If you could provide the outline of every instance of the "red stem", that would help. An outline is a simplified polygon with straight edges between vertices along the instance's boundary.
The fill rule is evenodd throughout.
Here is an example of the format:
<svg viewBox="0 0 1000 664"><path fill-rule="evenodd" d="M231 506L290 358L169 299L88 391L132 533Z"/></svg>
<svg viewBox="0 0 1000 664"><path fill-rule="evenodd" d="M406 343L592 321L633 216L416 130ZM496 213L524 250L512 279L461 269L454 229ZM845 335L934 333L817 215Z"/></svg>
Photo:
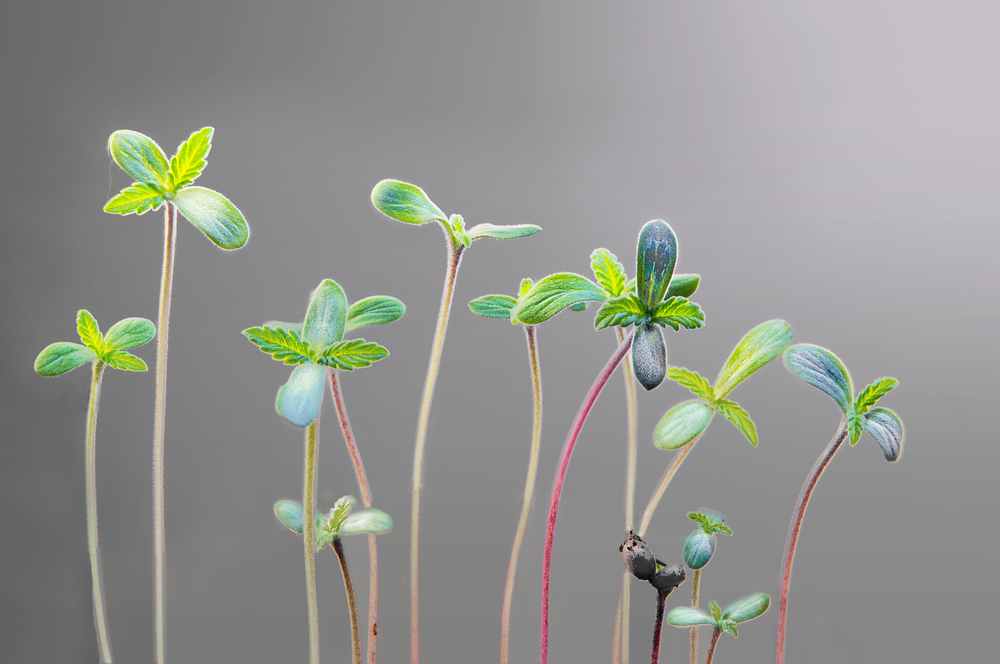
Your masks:
<svg viewBox="0 0 1000 664"><path fill-rule="evenodd" d="M712 664L714 657L716 647L722 632L720 629L716 628L715 627L708 651L706 659L705 664Z"/></svg>
<svg viewBox="0 0 1000 664"><path fill-rule="evenodd" d="M651 664L658 664L659 660L659 653L665 606L665 601L667 594L661 591L657 591L657 611L654 626L653 640L651 656Z"/></svg>

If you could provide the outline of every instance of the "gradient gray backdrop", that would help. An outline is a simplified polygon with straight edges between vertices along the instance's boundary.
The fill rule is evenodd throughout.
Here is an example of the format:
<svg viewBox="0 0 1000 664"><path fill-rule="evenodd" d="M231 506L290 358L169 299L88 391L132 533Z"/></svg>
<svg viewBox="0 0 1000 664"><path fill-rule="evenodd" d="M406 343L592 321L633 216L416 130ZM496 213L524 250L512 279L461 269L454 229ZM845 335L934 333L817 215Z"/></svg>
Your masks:
<svg viewBox="0 0 1000 664"><path fill-rule="evenodd" d="M523 330L471 315L465 303L485 293L514 293L521 278L565 270L588 273L590 251L607 246L634 273L635 234L649 218L667 218L680 238L678 270L704 275L696 299L708 312L705 329L667 334L670 361L713 377L742 333L771 317L791 321L798 341L826 345L847 363L859 388L885 374L902 382L883 402L903 416L908 434L902 462L890 466L870 436L838 454L818 488L800 542L791 600L789 661L832 663L990 661L998 593L996 515L996 344L1000 178L999 10L993 2L885 0L618 3L568 2L20 2L0 6L0 281L2 285L0 497L0 661L90 663L96 660L85 530L83 444L88 371L40 379L31 364L46 343L73 339L76 309L88 307L105 327L125 316L156 318L163 215L112 217L100 209L129 179L106 155L106 137L121 127L145 132L169 151L202 125L217 128L203 184L222 191L245 213L253 232L245 249L225 254L181 221L174 295L166 436L168 659L175 664L305 662L306 628L301 543L271 516L274 500L300 496L302 433L273 413L273 395L290 371L260 353L238 333L269 318L301 319L310 290L326 276L341 282L351 299L391 293L409 306L401 322L364 332L393 353L373 368L343 376L346 398L378 504L396 517L396 530L381 538L380 661L405 662L408 646L408 514L413 432L444 271L443 236L434 226L410 227L380 216L368 202L372 185L387 176L419 183L442 208L475 223L536 223L544 232L522 240L476 242L462 264L432 417L426 467L421 557L422 661L461 664L498 660L501 595L527 458L531 404ZM702 597L726 603L756 590L777 597L780 557L793 504L807 471L838 425L835 403L775 363L733 393L757 421L761 443L755 450L725 420L717 420L670 488L648 535L657 552L675 562L692 524L684 513L705 505L725 512L733 529L705 574ZM620 577L625 423L622 379L616 374L582 433L564 495L553 556L552 662L607 662ZM114 652L122 664L152 661L150 479L154 376L107 372L98 430L100 532ZM579 401L615 346L612 332L594 332L589 314L562 313L538 330L546 408L538 489L514 596L512 660L530 663L537 655L541 542L555 461ZM687 392L671 382L640 396L639 509L671 456L649 443L654 423ZM343 588L332 554L318 561L324 660L348 662L349 634ZM358 489L329 401L322 416L320 506ZM777 607L720 644L718 662L768 662L773 656ZM633 586L632 658L647 658L655 603L652 589ZM365 607L366 542L352 538L345 544ZM686 634L667 626L664 662L685 659ZM152 365L153 345L137 351Z"/></svg>

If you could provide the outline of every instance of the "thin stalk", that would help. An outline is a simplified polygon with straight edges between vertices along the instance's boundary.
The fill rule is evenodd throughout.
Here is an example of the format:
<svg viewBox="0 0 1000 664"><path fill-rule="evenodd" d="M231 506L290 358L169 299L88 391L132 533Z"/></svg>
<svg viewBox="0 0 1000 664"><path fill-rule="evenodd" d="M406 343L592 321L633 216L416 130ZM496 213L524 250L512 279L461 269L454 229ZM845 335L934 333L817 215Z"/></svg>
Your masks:
<svg viewBox="0 0 1000 664"><path fill-rule="evenodd" d="M349 607L351 626L353 664L361 664L362 660L360 642L360 633L355 596L353 586L347 564L346 557L341 540L339 537L333 539L332 546L337 554L339 560Z"/></svg>
<svg viewBox="0 0 1000 664"><path fill-rule="evenodd" d="M691 627L690 664L697 664L699 650L698 637L698 626L696 625ZM699 604L699 593L701 569L693 570L692 581L691 606L697 608Z"/></svg>
<svg viewBox="0 0 1000 664"><path fill-rule="evenodd" d="M711 664L713 660L717 644L723 631L716 627L713 632L712 638L710 644L705 662L705 664Z"/></svg>
<svg viewBox="0 0 1000 664"><path fill-rule="evenodd" d="M316 462L319 433L319 414L316 419L305 428L305 440L303 492L303 538L309 633L309 650L310 664L320 664L320 647L317 588L316 584L315 549L316 539L315 530Z"/></svg>
<svg viewBox="0 0 1000 664"><path fill-rule="evenodd" d="M627 577L630 572L625 571L626 578L623 578L623 588L619 595L616 611L613 637L612 648L612 664L620 664L620 659L622 652L621 644L622 626L622 604L624 592L624 588L628 583Z"/></svg>
<svg viewBox="0 0 1000 664"><path fill-rule="evenodd" d="M166 383L170 312L177 231L177 207L168 201L164 206L165 216L164 249L157 330L156 396L155 405L153 451L154 595L155 658L157 664L165 664L165 564L164 485L164 439Z"/></svg>
<svg viewBox="0 0 1000 664"><path fill-rule="evenodd" d="M93 590L94 616L102 664L111 664L112 660L111 646L107 626L107 618L104 604L98 546L97 498L96 489L96 423L99 406L100 387L105 365L101 360L95 360L93 364L92 382L88 408L85 455L86 471L86 502L88 541Z"/></svg>
<svg viewBox="0 0 1000 664"><path fill-rule="evenodd" d="M503 602L501 632L501 664L509 664L509 641L511 605L518 559L528 519L536 481L540 448L542 420L542 389L535 326L525 324L525 328L531 374L533 398L533 418L532 435L528 468L523 502L513 544L508 568Z"/></svg>
<svg viewBox="0 0 1000 664"><path fill-rule="evenodd" d="M423 463L430 410L447 327L457 274L464 247L457 244L447 228L442 224L447 243L447 268L435 333L419 411L415 444L411 502L410 573L410 600L411 664L419 664L419 521Z"/></svg>
<svg viewBox="0 0 1000 664"><path fill-rule="evenodd" d="M367 508L372 506L372 497L369 484L360 453L346 410L339 378L339 370L334 369L330 373L330 386L334 404L348 450L350 454L359 486L363 506ZM368 534L369 564L368 648L368 664L376 664L378 598L378 564L376 538L374 534Z"/></svg>
<svg viewBox="0 0 1000 664"><path fill-rule="evenodd" d="M628 353L632 339L631 334L620 345L604 367L587 394L572 424L562 451L559 465L553 483L543 556L541 610L540 664L547 664L548 650L549 596L551 561L554 532L562 489L571 456L577 439L582 429L587 417L597 398L618 365Z"/></svg>
<svg viewBox="0 0 1000 664"><path fill-rule="evenodd" d="M653 640L651 656L651 664L658 664L659 660L659 653L665 606L665 601L667 594L661 591L657 591L657 610L654 625Z"/></svg>
<svg viewBox="0 0 1000 664"><path fill-rule="evenodd" d="M637 402L634 373L630 361L623 364L627 412L627 431L628 437L626 463L625 499L624 504L626 530L633 529L633 519L637 465ZM631 575L626 572L623 576L623 582L620 594L620 631L621 664L629 664L630 622L630 589ZM625 339L626 333L625 328L615 327L619 343Z"/></svg>
<svg viewBox="0 0 1000 664"><path fill-rule="evenodd" d="M793 563L799 535L806 510L813 491L820 477L838 449L847 437L848 431L847 421L845 417L841 422L838 430L812 468L800 492L787 536L781 574L782 584L779 605L776 664L783 664L784 659L788 595L789 594Z"/></svg>
<svg viewBox="0 0 1000 664"><path fill-rule="evenodd" d="M665 491L673 477L686 457L692 450L702 435L700 434L684 447L677 451L658 483L644 511L638 532L639 536L644 536L653 515Z"/></svg>

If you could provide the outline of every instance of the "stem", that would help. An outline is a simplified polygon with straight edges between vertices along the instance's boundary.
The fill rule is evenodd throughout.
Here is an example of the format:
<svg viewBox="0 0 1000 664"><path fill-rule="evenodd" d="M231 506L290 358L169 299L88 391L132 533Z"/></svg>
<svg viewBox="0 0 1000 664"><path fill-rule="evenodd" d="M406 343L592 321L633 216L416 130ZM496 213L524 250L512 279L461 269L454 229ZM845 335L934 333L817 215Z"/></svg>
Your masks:
<svg viewBox="0 0 1000 664"><path fill-rule="evenodd" d="M437 323L419 411L415 444L411 504L410 573L410 598L411 664L419 664L419 520L423 462L430 411L457 275L464 247L457 244L447 227L442 223L447 242L447 268Z"/></svg>
<svg viewBox="0 0 1000 664"><path fill-rule="evenodd" d="M110 641L107 628L107 618L104 604L98 546L97 498L96 489L96 423L99 406L100 385L105 365L101 360L95 360L93 364L92 382L88 408L85 455L86 473L86 502L88 541L93 590L94 616L102 664L111 664L112 660Z"/></svg>
<svg viewBox="0 0 1000 664"><path fill-rule="evenodd" d="M845 417L841 422L838 430L812 468L800 492L787 536L781 574L782 584L779 605L776 664L783 664L784 658L788 596L790 587L793 562L800 530L811 495L820 477L840 446L847 437L848 431L847 421Z"/></svg>
<svg viewBox="0 0 1000 664"><path fill-rule="evenodd" d="M625 500L624 505L626 529L630 531L633 527L636 476L637 472L637 403L634 374L630 361L623 364L627 412L627 430L628 438L626 462ZM621 634L620 639L621 655L620 664L629 664L630 597L630 574L624 573L620 595L621 617ZM626 331L620 327L615 327L619 343L625 339Z"/></svg>
<svg viewBox="0 0 1000 664"><path fill-rule="evenodd" d="M592 407L611 375L628 352L632 339L631 335L623 341L604 367L587 394L572 424L562 451L559 465L553 483L543 556L540 639L540 664L547 664L548 648L549 597L551 558L555 525L562 488L574 446Z"/></svg>
<svg viewBox="0 0 1000 664"><path fill-rule="evenodd" d="M654 624L653 642L651 656L651 664L658 664L659 660L659 653L665 606L665 601L667 594L661 591L657 591L657 607L656 616Z"/></svg>
<svg viewBox="0 0 1000 664"><path fill-rule="evenodd" d="M316 419L305 428L305 440L303 496L303 538L308 614L310 664L320 664L319 644L318 600L317 595L315 559L315 546L316 542L315 527L316 462L319 432L319 414Z"/></svg>
<svg viewBox="0 0 1000 664"><path fill-rule="evenodd" d="M644 511L638 532L639 536L644 536L645 532L648 527L654 512L671 480L686 457L691 451L702 435L700 434L675 454L656 487Z"/></svg>
<svg viewBox="0 0 1000 664"><path fill-rule="evenodd" d="M705 662L705 664L711 664L713 660L716 646L723 631L716 627L713 632L712 638L710 644Z"/></svg>
<svg viewBox="0 0 1000 664"><path fill-rule="evenodd" d="M691 626L690 664L697 664L699 648L698 641L698 625ZM691 606L697 608L699 604L699 592L701 569L693 570L692 583Z"/></svg>
<svg viewBox="0 0 1000 664"><path fill-rule="evenodd" d="M510 613L518 559L526 527L535 488L540 448L542 420L542 389L535 326L525 325L533 392L533 423L529 462L522 506L513 544L508 568L503 602L501 632L501 664L509 664L509 654Z"/></svg>
<svg viewBox="0 0 1000 664"><path fill-rule="evenodd" d="M628 577L629 573L627 570L623 579L622 589L619 595L618 603L616 611L612 647L612 664L620 664L620 659L622 652L621 644L622 624L622 603L626 585L628 584Z"/></svg>
<svg viewBox="0 0 1000 664"><path fill-rule="evenodd" d="M153 452L153 515L154 547L154 610L155 656L157 664L165 664L165 559L164 492L164 440L166 383L169 324L177 230L177 207L168 201L164 206L165 215L164 248L157 332L156 394L155 406Z"/></svg>
<svg viewBox="0 0 1000 664"><path fill-rule="evenodd" d="M330 384L332 397L347 447L350 454L359 486L363 506L367 508L372 506L372 497L369 484L360 453L346 410L339 378L339 370L334 369L330 373ZM368 619L368 664L376 663L378 598L378 564L376 538L374 534L368 533L369 559L369 596Z"/></svg>
<svg viewBox="0 0 1000 664"><path fill-rule="evenodd" d="M360 633L355 596L353 586L347 564L346 557L341 540L338 536L333 541L332 545L338 557L340 563L349 609L351 623L352 649L353 663L358 664L362 663L360 641Z"/></svg>

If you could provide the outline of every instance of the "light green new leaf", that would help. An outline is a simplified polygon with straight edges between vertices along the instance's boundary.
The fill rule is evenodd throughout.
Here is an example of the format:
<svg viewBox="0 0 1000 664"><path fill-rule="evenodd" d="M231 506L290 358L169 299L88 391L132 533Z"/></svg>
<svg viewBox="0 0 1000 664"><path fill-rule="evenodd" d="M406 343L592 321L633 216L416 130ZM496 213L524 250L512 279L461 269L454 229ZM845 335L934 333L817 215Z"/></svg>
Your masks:
<svg viewBox="0 0 1000 664"><path fill-rule="evenodd" d="M133 213L141 216L150 209L154 210L158 209L165 199L162 192L155 185L137 182L126 188L105 204L103 211L110 213L124 215Z"/></svg>
<svg viewBox="0 0 1000 664"><path fill-rule="evenodd" d="M371 296L358 301L351 305L348 310L344 333L348 332L361 327L392 322L400 318L405 312L405 305L396 298L388 296Z"/></svg>
<svg viewBox="0 0 1000 664"><path fill-rule="evenodd" d="M340 528L340 535L360 533L382 534L390 531L393 526L392 517L384 511L374 508L367 508L351 512Z"/></svg>
<svg viewBox="0 0 1000 664"><path fill-rule="evenodd" d="M681 385L689 389L694 395L710 401L715 399L713 389L707 380L695 372L681 367L672 367L668 370L667 377L677 382Z"/></svg>
<svg viewBox="0 0 1000 664"><path fill-rule="evenodd" d="M535 325L547 320L564 309L575 304L591 301L604 301L606 296L602 288L584 276L573 273L555 273L538 281L518 303L514 310L514 315L519 322L528 325Z"/></svg>
<svg viewBox="0 0 1000 664"><path fill-rule="evenodd" d="M77 331L81 341L97 355L102 355L105 349L105 345L97 321L88 310L79 310L77 316Z"/></svg>
<svg viewBox="0 0 1000 664"><path fill-rule="evenodd" d="M722 613L720 608L718 604L713 599L709 603L711 614L714 620L718 622L722 620Z"/></svg>
<svg viewBox="0 0 1000 664"><path fill-rule="evenodd" d="M681 327L688 329L696 329L702 326L706 317L699 305L679 296L673 296L660 303L650 312L653 321L662 327L672 327L676 332Z"/></svg>
<svg viewBox="0 0 1000 664"><path fill-rule="evenodd" d="M900 382L894 378L888 377L884 377L879 379L874 383L866 387L859 395L855 401L854 406L855 411L860 415L867 413L870 409L880 398L896 387Z"/></svg>
<svg viewBox="0 0 1000 664"><path fill-rule="evenodd" d="M294 329L274 328L266 326L245 329L241 332L264 353L271 355L273 359L280 361L287 365L305 364L316 360L316 352L309 344L302 340L299 332Z"/></svg>
<svg viewBox="0 0 1000 664"><path fill-rule="evenodd" d="M848 413L853 404L853 386L849 372L840 359L827 349L811 344L797 344L788 348L784 353L784 362L789 371L834 398L843 412Z"/></svg>
<svg viewBox="0 0 1000 664"><path fill-rule="evenodd" d="M678 606L669 611L666 617L667 624L677 627L688 627L698 625L715 625L716 623L712 617L703 611L697 608L689 606Z"/></svg>
<svg viewBox="0 0 1000 664"><path fill-rule="evenodd" d="M734 621L726 619L720 620L720 625L723 631L727 631L732 634L733 638L738 638L738 629L737 625Z"/></svg>
<svg viewBox="0 0 1000 664"><path fill-rule="evenodd" d="M597 283L605 290L609 297L616 297L625 294L626 276L624 267L618 260L615 254L603 248L598 248L591 253L591 266Z"/></svg>
<svg viewBox="0 0 1000 664"><path fill-rule="evenodd" d="M162 186L166 185L168 165L166 157L161 148L150 138L140 133L128 130L119 130L111 134L108 145L109 152L117 164L137 181Z"/></svg>
<svg viewBox="0 0 1000 664"><path fill-rule="evenodd" d="M191 186L182 189L174 195L173 202L184 217L201 230L211 241L222 249L234 250L246 245L251 230L241 212L223 195L213 190L202 187Z"/></svg>
<svg viewBox="0 0 1000 664"><path fill-rule="evenodd" d="M519 286L517 299L524 297L531 288L535 284L531 278L525 278L521 280Z"/></svg>
<svg viewBox="0 0 1000 664"><path fill-rule="evenodd" d="M533 235L541 230L540 226L530 224L508 225L499 226L487 223L483 223L475 226L468 230L465 234L470 242L479 238L484 237L499 239L513 239Z"/></svg>
<svg viewBox="0 0 1000 664"><path fill-rule="evenodd" d="M614 326L626 327L637 322L640 318L644 318L648 315L645 306L635 294L628 293L607 300L598 311L594 323L595 329L599 330Z"/></svg>
<svg viewBox="0 0 1000 664"><path fill-rule="evenodd" d="M276 329L280 328L286 330L294 330L299 333L300 338L302 333L303 323L296 323L274 320L268 320L262 326Z"/></svg>
<svg viewBox="0 0 1000 664"><path fill-rule="evenodd" d="M170 191L174 192L191 183L200 175L206 164L206 159L211 148L211 142L214 132L213 127L206 127L194 133L178 147L176 154L170 159L169 170L167 174L167 186Z"/></svg>
<svg viewBox="0 0 1000 664"><path fill-rule="evenodd" d="M511 315L517 303L516 299L506 295L499 294L483 295L469 302L470 310L477 315L490 318L511 319Z"/></svg>
<svg viewBox="0 0 1000 664"><path fill-rule="evenodd" d="M787 321L774 319L757 326L748 332L736 346L719 374L715 384L715 393L718 398L724 398L741 382L775 358L782 354L791 342L793 337L793 329Z"/></svg>
<svg viewBox="0 0 1000 664"><path fill-rule="evenodd" d="M149 369L143 360L123 350L108 350L102 359L110 367L118 370L144 372Z"/></svg>
<svg viewBox="0 0 1000 664"><path fill-rule="evenodd" d="M274 506L274 511L275 515L280 522L294 532L301 534L303 529L302 523L303 509L301 504L296 501L288 500L278 500Z"/></svg>
<svg viewBox="0 0 1000 664"><path fill-rule="evenodd" d="M885 408L873 408L865 415L866 421L866 428L882 448L887 461L892 462L898 461L901 456L904 439L904 429L902 421L892 410Z"/></svg>
<svg viewBox="0 0 1000 664"><path fill-rule="evenodd" d="M287 382L278 390L275 407L277 412L293 424L300 427L306 427L315 420L318 415L323 395L324 378L326 370L323 366L311 363L296 366Z"/></svg>
<svg viewBox="0 0 1000 664"><path fill-rule="evenodd" d="M700 275L696 274L674 274L671 280L665 298L677 296L689 298L695 293L700 284Z"/></svg>
<svg viewBox="0 0 1000 664"><path fill-rule="evenodd" d="M324 279L312 293L303 325L301 338L315 348L320 349L342 340L344 334L348 309L346 295L338 283L330 279Z"/></svg>
<svg viewBox="0 0 1000 664"><path fill-rule="evenodd" d="M758 443L758 439L754 423L747 412L735 402L727 399L718 399L713 404L716 410L736 426L749 440L756 447Z"/></svg>
<svg viewBox="0 0 1000 664"><path fill-rule="evenodd" d="M373 363L389 355L389 351L383 347L373 342L368 342L363 339L354 339L350 340L337 342L326 348L317 356L316 360L319 364L348 371L358 368L368 367Z"/></svg>
<svg viewBox="0 0 1000 664"><path fill-rule="evenodd" d="M682 402L668 410L657 425L653 433L653 441L657 448L668 450L675 450L685 446L702 433L707 427L714 413L712 408L699 399Z"/></svg>
<svg viewBox="0 0 1000 664"><path fill-rule="evenodd" d="M152 321L144 318L133 317L122 320L114 324L106 333L103 340L106 348L110 348L118 350L126 350L143 345L152 340L155 335L155 328Z"/></svg>
<svg viewBox="0 0 1000 664"><path fill-rule="evenodd" d="M412 184L395 180L387 179L378 183L374 188L371 195L372 203L380 212L392 218L406 223L419 224L435 221L446 223L448 219L447 215L428 198L422 189Z"/></svg>
<svg viewBox="0 0 1000 664"><path fill-rule="evenodd" d="M745 622L756 618L766 612L769 606L770 598L766 593L756 593L743 598L734 602L728 606L722 614L722 618L738 623Z"/></svg>
<svg viewBox="0 0 1000 664"><path fill-rule="evenodd" d="M850 438L850 443L852 447L859 441L860 437L864 430L866 421L865 416L857 413L852 409L847 415L848 430Z"/></svg>
<svg viewBox="0 0 1000 664"><path fill-rule="evenodd" d="M53 376L63 374L97 358L96 354L90 349L82 345L68 342L56 342L46 347L37 357L34 364L35 371L42 376Z"/></svg>

